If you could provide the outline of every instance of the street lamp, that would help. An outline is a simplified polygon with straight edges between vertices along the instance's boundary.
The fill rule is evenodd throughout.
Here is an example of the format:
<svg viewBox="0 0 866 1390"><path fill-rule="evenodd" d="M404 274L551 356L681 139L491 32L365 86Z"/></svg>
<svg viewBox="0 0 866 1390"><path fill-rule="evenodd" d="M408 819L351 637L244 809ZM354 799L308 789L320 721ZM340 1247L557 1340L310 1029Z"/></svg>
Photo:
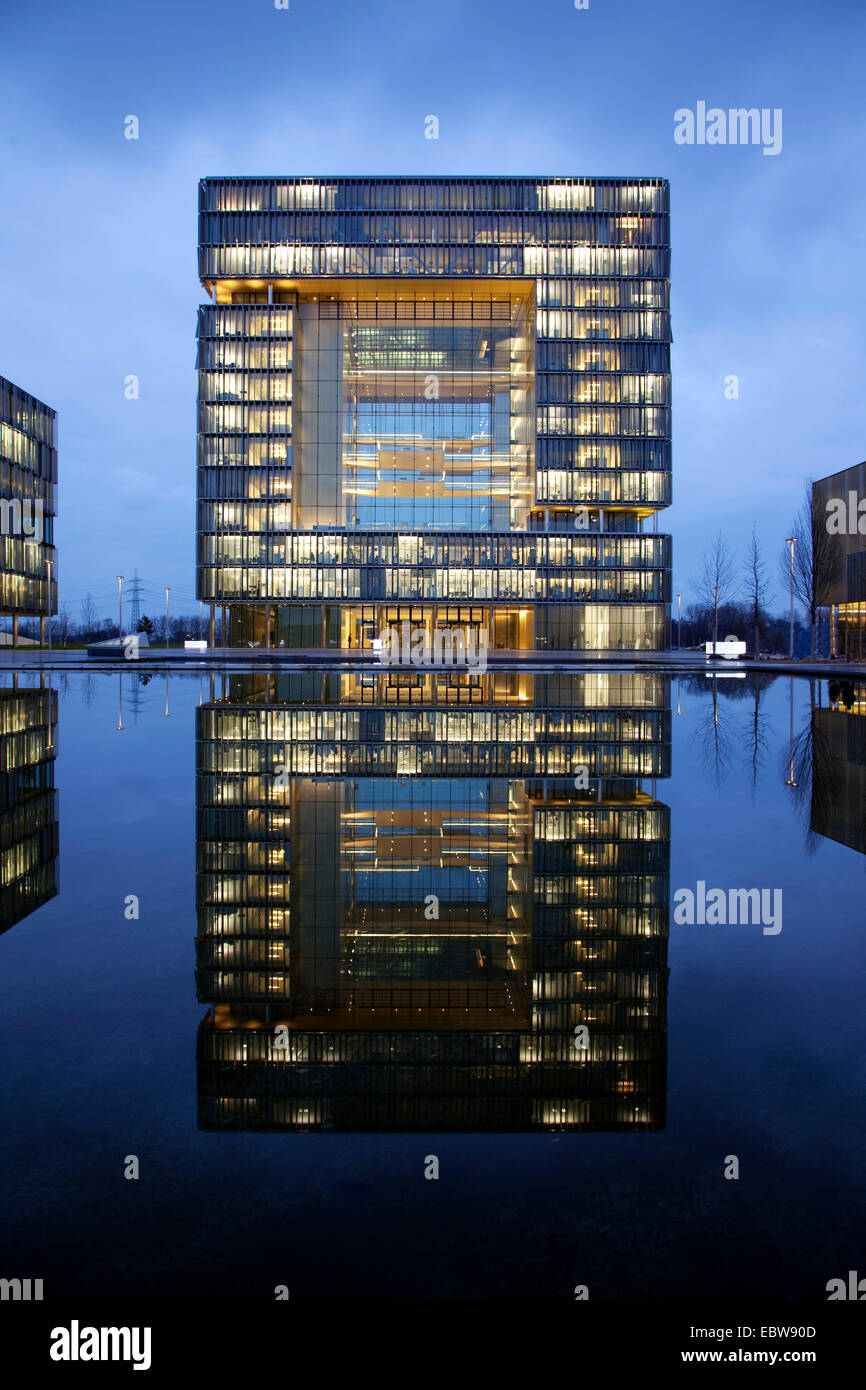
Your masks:
<svg viewBox="0 0 866 1390"><path fill-rule="evenodd" d="M678 625L678 634L677 649L681 650L681 606L682 594L678 593L677 597L678 607L678 617L677 621Z"/></svg>
<svg viewBox="0 0 866 1390"><path fill-rule="evenodd" d="M166 647L168 648L170 644L169 633L169 597L170 587L166 585L165 589L166 611L165 625Z"/></svg>
<svg viewBox="0 0 866 1390"><path fill-rule="evenodd" d="M122 646L123 633L122 614L122 590L123 576L118 574L119 596L119 641Z"/></svg>
<svg viewBox="0 0 866 1390"><path fill-rule="evenodd" d="M793 661L794 651L794 546L796 541L796 537L786 538L785 543L791 546L790 555L790 621L789 644L789 658Z"/></svg>

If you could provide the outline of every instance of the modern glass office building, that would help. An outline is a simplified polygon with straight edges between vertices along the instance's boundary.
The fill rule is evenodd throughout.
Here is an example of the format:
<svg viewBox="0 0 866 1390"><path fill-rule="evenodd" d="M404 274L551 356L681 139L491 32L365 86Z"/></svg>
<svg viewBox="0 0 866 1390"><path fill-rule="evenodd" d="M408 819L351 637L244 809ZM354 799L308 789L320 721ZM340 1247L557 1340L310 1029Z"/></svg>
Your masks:
<svg viewBox="0 0 866 1390"><path fill-rule="evenodd" d="M39 617L43 632L45 617L57 611L56 557L53 528L56 511L57 460L56 437L56 412L0 375L0 614L13 617L13 642L17 642L19 617Z"/></svg>
<svg viewBox="0 0 866 1390"><path fill-rule="evenodd" d="M855 661L866 659L866 461L812 483L813 554L813 580L818 609L828 610L829 643L830 653Z"/></svg>
<svg viewBox="0 0 866 1390"><path fill-rule="evenodd" d="M663 178L207 178L200 183L199 270L210 300L199 312L198 593L214 616L221 607L230 644L359 650L407 620L430 637L446 628L500 649L660 649L668 643L671 539L657 531L657 512L670 503L669 194Z"/></svg>

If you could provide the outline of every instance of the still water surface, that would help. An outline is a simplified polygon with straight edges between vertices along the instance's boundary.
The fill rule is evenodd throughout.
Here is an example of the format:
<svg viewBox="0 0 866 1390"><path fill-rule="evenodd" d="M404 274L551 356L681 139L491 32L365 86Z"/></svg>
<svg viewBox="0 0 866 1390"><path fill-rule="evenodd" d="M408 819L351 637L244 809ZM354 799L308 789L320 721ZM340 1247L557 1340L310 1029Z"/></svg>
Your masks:
<svg viewBox="0 0 866 1390"><path fill-rule="evenodd" d="M311 671L287 676L56 675L0 688L0 974L2 1083L0 1275L44 1278L46 1297L269 1298L280 1283L296 1298L570 1298L579 1283L595 1298L823 1298L827 1281L863 1264L866 690L786 678L678 680L652 673L406 675ZM716 888L732 903L731 889L781 891L779 916L731 925L680 922L674 905ZM140 1177L123 1177L134 1154Z"/></svg>

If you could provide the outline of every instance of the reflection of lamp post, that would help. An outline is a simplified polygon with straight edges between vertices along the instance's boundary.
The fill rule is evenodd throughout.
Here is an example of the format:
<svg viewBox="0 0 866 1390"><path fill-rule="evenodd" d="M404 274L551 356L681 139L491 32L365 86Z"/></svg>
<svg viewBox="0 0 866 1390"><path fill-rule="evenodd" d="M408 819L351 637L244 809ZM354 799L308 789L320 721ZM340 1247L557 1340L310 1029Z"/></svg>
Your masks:
<svg viewBox="0 0 866 1390"><path fill-rule="evenodd" d="M794 788L797 785L794 774L794 702L793 677L789 677L790 690L789 694L790 716L789 745L789 755L790 761L789 776L785 784Z"/></svg>
<svg viewBox="0 0 866 1390"><path fill-rule="evenodd" d="M52 647L51 617L52 611L51 584L52 572L52 561L47 559L48 583L48 649L50 654Z"/></svg>
<svg viewBox="0 0 866 1390"><path fill-rule="evenodd" d="M789 646L789 658L793 660L794 652L794 547L796 538L787 538L785 543L790 545L791 549L790 556L790 623Z"/></svg>

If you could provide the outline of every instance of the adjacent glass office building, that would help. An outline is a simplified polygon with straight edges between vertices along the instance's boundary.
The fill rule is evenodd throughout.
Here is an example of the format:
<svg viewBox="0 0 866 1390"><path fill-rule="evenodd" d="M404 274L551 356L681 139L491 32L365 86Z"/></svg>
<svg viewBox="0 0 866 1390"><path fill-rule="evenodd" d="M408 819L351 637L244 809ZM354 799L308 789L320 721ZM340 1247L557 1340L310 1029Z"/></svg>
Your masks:
<svg viewBox="0 0 866 1390"><path fill-rule="evenodd" d="M866 509L866 461L812 483L812 495L814 584L819 607L828 609L829 642L830 654L860 662L866 658L866 518L863 514Z"/></svg>
<svg viewBox="0 0 866 1390"><path fill-rule="evenodd" d="M660 179L474 178L209 178L200 184L199 269L211 301L199 312L198 591L214 616L221 607L230 644L358 650L404 620L432 635L444 627L501 649L660 649L668 643L671 539L657 532L657 512L670 503L670 369L668 184Z"/></svg>
<svg viewBox="0 0 866 1390"><path fill-rule="evenodd" d="M53 529L56 510L57 460L56 437L56 412L0 375L0 614L13 617L13 641L17 641L18 617L39 617L44 630L44 618L57 611L56 558Z"/></svg>

